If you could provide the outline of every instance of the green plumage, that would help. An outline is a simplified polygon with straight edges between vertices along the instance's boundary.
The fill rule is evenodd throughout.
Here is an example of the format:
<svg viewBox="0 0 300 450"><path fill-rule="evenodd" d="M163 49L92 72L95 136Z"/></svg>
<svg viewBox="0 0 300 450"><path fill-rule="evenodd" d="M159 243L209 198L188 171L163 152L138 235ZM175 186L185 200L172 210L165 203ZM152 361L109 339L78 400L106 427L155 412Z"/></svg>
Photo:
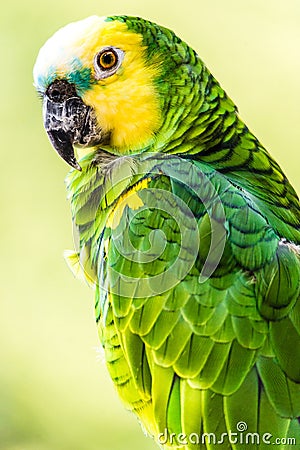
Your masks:
<svg viewBox="0 0 300 450"><path fill-rule="evenodd" d="M223 449L270 448L261 438L269 432L271 445L278 438L294 438L300 444L300 207L298 197L278 165L240 119L235 106L193 50L170 31L144 20L122 16L106 19L125 23L131 32L142 34L145 48L145 67L160 59L162 67L154 82L164 122L150 145L129 156L117 156L109 144L97 149L80 161L82 172L71 170L67 182L74 223L79 239L77 255L88 279L96 288L96 317L110 375L125 405L139 417L148 433L160 443L176 449L218 449L222 438ZM239 422L247 423L248 431L239 430ZM227 436L230 432L239 434L237 442ZM245 441L247 433L252 433L250 444ZM277 449L289 448L288 444L280 444ZM168 437L164 443L160 432Z"/></svg>
<svg viewBox="0 0 300 450"><path fill-rule="evenodd" d="M269 433L277 437L296 437L289 434L289 424L300 415L300 346L298 308L300 269L297 245L285 242L268 222L268 217L256 204L255 197L233 183L224 175L199 160L186 161L174 156L158 157L145 155L124 158L123 165L115 167L118 172L131 166L132 176L126 181L130 187L138 172L149 175L147 187L137 193L147 207L132 210L126 205L118 227L113 231L102 224L98 227L88 227L90 239L81 241L81 249L87 246L90 259L95 261L94 271L100 274L100 300L102 311L96 310L110 373L126 405L143 419L148 431L156 437L167 428L168 434L215 433L218 438L229 430L236 433L236 424L240 421L247 422L249 433ZM87 181L81 187L82 196L77 192L73 197L73 213L80 235L86 234L86 222L76 222L76 213L83 210L92 211L92 205L106 204L102 197L104 191L116 175L108 172L104 163L93 163L94 156L90 155L83 164L83 174L74 171L69 177L69 190L83 178ZM217 193L224 210L225 222L219 225L227 233L224 252L216 269L206 281L199 283L199 277L211 244L211 220L220 220L218 211L214 211L215 201L213 190ZM183 261L189 261L195 242L187 235L184 244L176 218L182 212L181 196L196 219L200 243L196 261L183 279L178 273L171 271L182 246L184 249ZM137 249L150 257L149 248L153 251L150 262L140 256L136 261L125 259L127 240L126 235ZM155 290L161 288L151 279L164 274L177 278L172 288L156 295ZM155 237L151 243L150 235L156 228L164 231L166 240L165 247L156 261ZM184 186L179 180L186 176L185 169L190 169L189 187ZM193 166L204 179L193 180ZM189 218L184 215L185 227L189 230ZM174 217L165 211L167 201ZM201 189L202 204L197 197L197 189ZM162 196L161 190L172 194L171 198ZM113 202L99 216L113 209ZM227 448L242 449L241 445L233 444ZM184 448L203 448L190 444ZM119 248L119 234L124 248ZM127 284L127 277L137 277ZM206 443L207 448L215 448L213 444ZM192 238L194 230L191 222L190 231ZM108 284L109 294L103 289ZM173 174L165 177L164 172Z"/></svg>

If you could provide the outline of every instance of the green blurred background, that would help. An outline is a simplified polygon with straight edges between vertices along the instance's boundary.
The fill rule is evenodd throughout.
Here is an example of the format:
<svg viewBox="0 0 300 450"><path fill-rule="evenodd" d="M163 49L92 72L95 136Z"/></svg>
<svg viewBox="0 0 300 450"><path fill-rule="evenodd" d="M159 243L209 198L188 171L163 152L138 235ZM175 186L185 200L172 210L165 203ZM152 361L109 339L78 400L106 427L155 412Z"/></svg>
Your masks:
<svg viewBox="0 0 300 450"><path fill-rule="evenodd" d="M24 2L6 2L1 7L1 176L1 228L0 385L0 450L128 450L157 448L151 440L145 438L134 417L124 411L110 381L101 355L97 353L98 342L93 315L93 294L86 286L73 278L62 257L63 248L72 248L71 220L63 181L68 168L51 148L42 126L41 107L32 86L32 68L39 48L49 36L61 26L92 14L106 15L119 13L144 16L173 29L197 50L208 66L239 107L241 115L282 166L296 189L300 192L299 162L300 120L300 0L226 0L170 2L159 0L111 0L105 3L92 0L73 2L69 0L28 0Z"/></svg>

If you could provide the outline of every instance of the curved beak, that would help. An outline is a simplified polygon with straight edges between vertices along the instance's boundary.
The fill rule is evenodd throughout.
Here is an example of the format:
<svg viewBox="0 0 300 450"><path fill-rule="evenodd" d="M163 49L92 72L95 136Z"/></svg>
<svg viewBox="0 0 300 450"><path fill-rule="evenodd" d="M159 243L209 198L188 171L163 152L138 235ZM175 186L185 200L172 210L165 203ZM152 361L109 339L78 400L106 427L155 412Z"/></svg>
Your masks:
<svg viewBox="0 0 300 450"><path fill-rule="evenodd" d="M44 96L43 105L43 114L44 126L52 145L59 155L72 167L78 170L82 170L76 159L73 145L76 144L82 147L88 147L100 142L101 138L101 131L98 126L92 108L84 104L82 100L76 93L75 87L64 80L55 80L48 88Z"/></svg>
<svg viewBox="0 0 300 450"><path fill-rule="evenodd" d="M70 133L66 131L62 128L46 130L49 138L52 145L57 152L62 158L65 161L72 167L80 171L82 170L80 166L75 157L74 149L72 143L72 137Z"/></svg>

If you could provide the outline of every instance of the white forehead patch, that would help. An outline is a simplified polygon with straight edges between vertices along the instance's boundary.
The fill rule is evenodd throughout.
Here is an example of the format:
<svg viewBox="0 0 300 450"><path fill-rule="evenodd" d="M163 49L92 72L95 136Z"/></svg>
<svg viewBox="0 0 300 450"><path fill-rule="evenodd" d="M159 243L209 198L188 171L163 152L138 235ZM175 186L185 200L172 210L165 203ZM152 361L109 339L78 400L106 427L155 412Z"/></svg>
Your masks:
<svg viewBox="0 0 300 450"><path fill-rule="evenodd" d="M75 53L75 47L76 43L80 37L85 36L87 40L92 34L104 24L106 17L92 16L76 22L71 23L60 29L51 37L46 42L40 50L33 70L34 84L39 89L39 81L40 77L46 76L51 68L63 65L69 55L70 59Z"/></svg>

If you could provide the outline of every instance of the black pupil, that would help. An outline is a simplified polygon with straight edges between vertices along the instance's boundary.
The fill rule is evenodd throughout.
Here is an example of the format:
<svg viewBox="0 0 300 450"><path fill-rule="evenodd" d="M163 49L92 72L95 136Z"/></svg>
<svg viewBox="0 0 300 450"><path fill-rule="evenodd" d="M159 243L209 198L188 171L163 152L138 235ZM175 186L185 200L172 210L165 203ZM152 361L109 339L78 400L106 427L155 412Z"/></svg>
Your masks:
<svg viewBox="0 0 300 450"><path fill-rule="evenodd" d="M115 55L111 52L107 52L102 54L101 61L103 66L111 68L115 63L116 57L115 59Z"/></svg>

